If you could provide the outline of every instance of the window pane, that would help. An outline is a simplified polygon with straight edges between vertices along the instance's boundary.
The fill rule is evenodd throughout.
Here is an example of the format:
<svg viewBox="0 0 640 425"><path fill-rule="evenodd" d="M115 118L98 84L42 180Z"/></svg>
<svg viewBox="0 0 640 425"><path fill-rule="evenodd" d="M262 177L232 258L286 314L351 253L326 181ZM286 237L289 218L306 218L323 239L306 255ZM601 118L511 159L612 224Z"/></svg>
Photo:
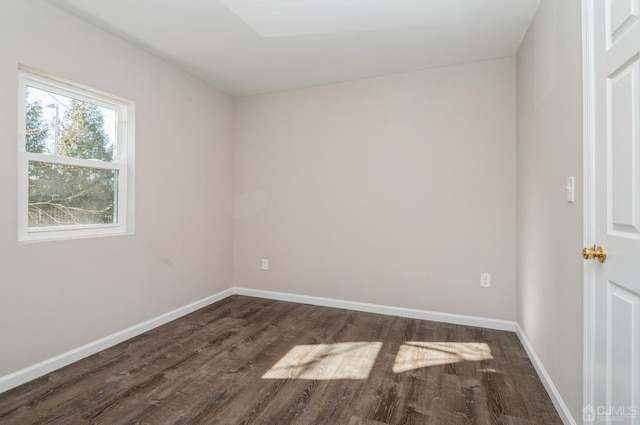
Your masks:
<svg viewBox="0 0 640 425"><path fill-rule="evenodd" d="M28 202L29 228L75 225L100 224L113 224L118 222L116 214L116 198L118 171L29 161L29 198Z"/></svg>
<svg viewBox="0 0 640 425"><path fill-rule="evenodd" d="M33 87L28 86L26 96L26 114L25 135L27 152L50 154L83 159L96 159L108 162L113 162L115 154L114 149L116 139L116 123L117 115L116 111L83 101Z"/></svg>

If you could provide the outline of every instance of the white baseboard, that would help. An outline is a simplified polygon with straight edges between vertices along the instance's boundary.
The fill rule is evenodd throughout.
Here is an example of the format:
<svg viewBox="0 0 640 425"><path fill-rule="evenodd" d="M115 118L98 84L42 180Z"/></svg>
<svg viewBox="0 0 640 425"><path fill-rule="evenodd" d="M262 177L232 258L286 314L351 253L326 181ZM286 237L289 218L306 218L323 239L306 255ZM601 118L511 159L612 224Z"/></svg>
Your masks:
<svg viewBox="0 0 640 425"><path fill-rule="evenodd" d="M543 365L523 331L515 322L503 320L388 306L278 292L233 287L218 293L151 319L90 343L10 374L0 377L0 393L4 392L32 380L136 336L235 294L254 297L344 309L402 317L510 331L516 332L522 344L565 425L577 425Z"/></svg>
<svg viewBox="0 0 640 425"><path fill-rule="evenodd" d="M94 354L176 319L221 300L233 294L235 290L231 288L218 293L156 317L85 345L7 375L0 377L0 393L4 392L84 358Z"/></svg>
<svg viewBox="0 0 640 425"><path fill-rule="evenodd" d="M517 323L516 328L516 332L535 369L562 420L565 425L577 425L577 424L563 400L559 392L553 383L542 362L533 348L521 327Z"/></svg>
<svg viewBox="0 0 640 425"><path fill-rule="evenodd" d="M4 392L115 345L202 308L235 294L284 301L373 313L417 319L480 327L499 330L516 331L516 326L515 322L503 320L421 310L364 303L334 299L244 288L233 287L203 299L182 307L77 348L4 376L0 377L0 393Z"/></svg>
<svg viewBox="0 0 640 425"><path fill-rule="evenodd" d="M299 295L294 294L235 287L233 289L235 294L275 300L286 301L320 306L337 308L409 318L464 325L480 327L498 330L516 331L516 323L511 321L470 316L421 310L364 303L319 297Z"/></svg>

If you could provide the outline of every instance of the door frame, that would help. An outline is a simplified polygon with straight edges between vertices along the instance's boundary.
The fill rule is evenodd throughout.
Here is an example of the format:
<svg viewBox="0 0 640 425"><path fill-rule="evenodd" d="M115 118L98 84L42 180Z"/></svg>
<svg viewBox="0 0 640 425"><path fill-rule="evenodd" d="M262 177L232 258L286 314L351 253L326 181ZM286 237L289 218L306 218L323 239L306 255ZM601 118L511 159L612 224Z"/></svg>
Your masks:
<svg viewBox="0 0 640 425"><path fill-rule="evenodd" d="M582 0L582 41L583 63L583 246L590 247L595 243L596 232L595 159L595 139L596 131L595 108L594 35L594 0ZM595 270L591 262L585 261L583 268L583 319L584 323L583 346L583 407L592 406L594 401L595 343Z"/></svg>

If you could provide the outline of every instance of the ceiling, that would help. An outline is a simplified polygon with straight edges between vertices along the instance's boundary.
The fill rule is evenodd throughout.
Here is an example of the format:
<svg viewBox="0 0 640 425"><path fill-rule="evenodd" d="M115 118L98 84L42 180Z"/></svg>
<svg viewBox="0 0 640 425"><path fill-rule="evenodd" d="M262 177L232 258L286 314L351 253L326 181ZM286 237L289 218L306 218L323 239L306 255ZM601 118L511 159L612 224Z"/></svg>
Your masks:
<svg viewBox="0 0 640 425"><path fill-rule="evenodd" d="M163 58L190 73L234 96L242 96L307 87L447 65L512 56L516 53L541 0L108 0L49 0L55 4L108 31Z"/></svg>

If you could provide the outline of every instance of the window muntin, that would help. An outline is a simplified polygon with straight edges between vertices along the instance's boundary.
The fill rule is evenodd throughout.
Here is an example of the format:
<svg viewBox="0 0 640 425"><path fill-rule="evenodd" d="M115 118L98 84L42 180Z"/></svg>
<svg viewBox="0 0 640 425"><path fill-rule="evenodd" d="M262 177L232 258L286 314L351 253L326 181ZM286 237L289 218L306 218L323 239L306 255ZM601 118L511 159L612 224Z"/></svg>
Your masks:
<svg viewBox="0 0 640 425"><path fill-rule="evenodd" d="M20 71L20 121L19 240L53 239L123 233L127 231L127 172L131 165L127 159L128 145L127 121L129 103L114 97L24 71Z"/></svg>

